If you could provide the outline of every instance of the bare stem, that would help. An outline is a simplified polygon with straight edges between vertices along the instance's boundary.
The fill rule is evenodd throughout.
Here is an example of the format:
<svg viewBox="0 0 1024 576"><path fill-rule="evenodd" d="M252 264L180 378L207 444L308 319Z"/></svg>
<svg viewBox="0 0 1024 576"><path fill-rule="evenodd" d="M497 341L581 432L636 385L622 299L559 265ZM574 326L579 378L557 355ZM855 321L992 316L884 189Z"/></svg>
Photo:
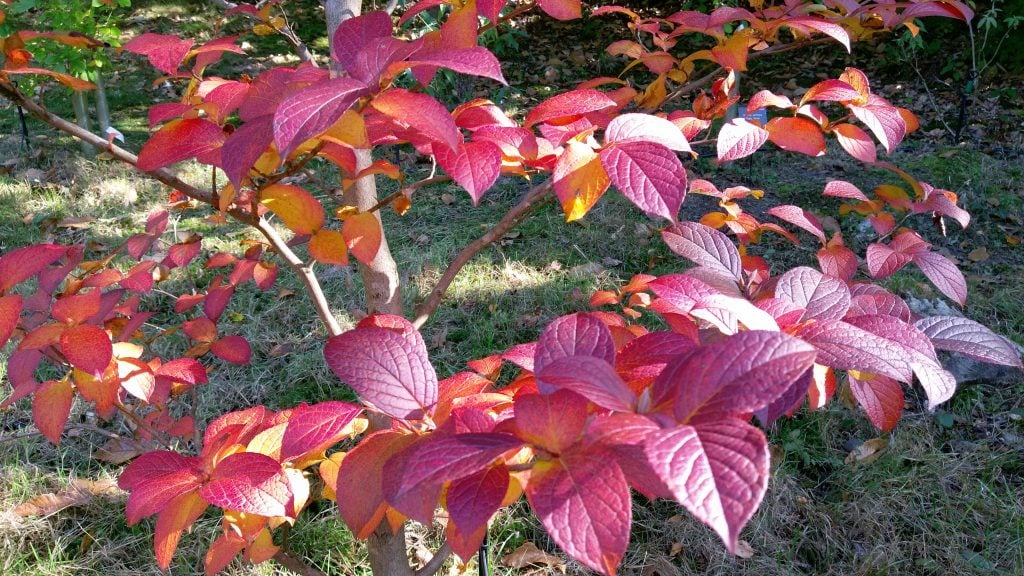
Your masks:
<svg viewBox="0 0 1024 576"><path fill-rule="evenodd" d="M417 314L413 324L416 328L420 328L436 310L440 303L444 294L461 269L482 250L520 223L543 204L541 200L551 191L552 185L551 179L531 188L521 201L509 210L497 224L461 250L449 264L427 298L417 309Z"/></svg>
<svg viewBox="0 0 1024 576"><path fill-rule="evenodd" d="M213 191L202 190L182 180L173 172L167 168L145 171L138 168L138 156L75 124L53 114L37 103L28 98L9 83L0 81L0 94L18 105L43 122L107 152L116 159L132 166L141 173L167 185L193 199L215 207L218 203ZM286 263L302 280L315 307L329 334L333 336L340 333L340 327L331 313L320 284L311 267L302 262L272 226L251 212L234 205L227 210L228 214L240 222L252 226L260 231Z"/></svg>
<svg viewBox="0 0 1024 576"><path fill-rule="evenodd" d="M429 561L421 568L414 572L414 576L432 576L438 572L447 558L451 555L452 551L446 540L440 547Z"/></svg>
<svg viewBox="0 0 1024 576"><path fill-rule="evenodd" d="M301 559L283 550L279 550L273 557L279 564L291 571L302 576L326 576L323 572L308 564Z"/></svg>

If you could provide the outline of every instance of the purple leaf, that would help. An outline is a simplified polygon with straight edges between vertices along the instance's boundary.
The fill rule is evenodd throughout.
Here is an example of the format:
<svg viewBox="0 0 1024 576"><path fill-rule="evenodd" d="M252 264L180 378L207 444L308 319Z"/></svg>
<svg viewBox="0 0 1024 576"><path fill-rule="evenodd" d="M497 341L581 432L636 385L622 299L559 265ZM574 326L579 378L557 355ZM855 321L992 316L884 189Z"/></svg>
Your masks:
<svg viewBox="0 0 1024 576"><path fill-rule="evenodd" d="M583 397L569 390L559 390L550 395L530 394L517 397L514 407L514 424L519 437L554 454L560 453L572 446L580 439L588 418L588 403Z"/></svg>
<svg viewBox="0 0 1024 576"><path fill-rule="evenodd" d="M480 545L489 520L499 508L505 497L510 482L509 473L504 466L489 468L475 474L452 482L446 493L446 502L450 520L455 526L463 537L460 542L456 539L448 538L454 552L464 561L468 562ZM473 540L463 547L458 545L468 540ZM478 541L472 536L481 531Z"/></svg>
<svg viewBox="0 0 1024 576"><path fill-rule="evenodd" d="M614 365L616 350L610 331L606 325L594 316L582 313L559 317L546 327L537 343L534 359L534 372L540 374L547 365L559 359L580 356L590 356L601 359ZM555 389L538 381L538 386L542 393Z"/></svg>
<svg viewBox="0 0 1024 576"><path fill-rule="evenodd" d="M355 79L343 77L328 80L307 87L289 96L282 101L274 114L273 126L274 140L282 157L287 157L290 152L307 140L321 134L342 117L344 113L367 89L365 85Z"/></svg>
<svg viewBox="0 0 1024 576"><path fill-rule="evenodd" d="M625 477L612 456L602 449L584 452L575 452L535 467L526 488L526 494L532 509L556 544L572 557L591 568L608 576L614 575L628 546L631 520L631 499Z"/></svg>
<svg viewBox="0 0 1024 576"><path fill-rule="evenodd" d="M845 282L808 267L798 267L788 271L779 278L776 287L776 297L783 298L806 310L800 320L839 320L844 316L849 308L851 300L850 292Z"/></svg>
<svg viewBox="0 0 1024 576"><path fill-rule="evenodd" d="M222 148L222 158L223 170L238 191L241 187L241 182L248 174L256 162L274 139L273 126L274 116L266 115L244 123L227 137Z"/></svg>
<svg viewBox="0 0 1024 576"><path fill-rule="evenodd" d="M393 25L390 17L385 11L373 11L343 21L336 30L333 38L332 51L334 57L346 71L350 71L360 50L373 40L382 37L391 37Z"/></svg>
<svg viewBox="0 0 1024 576"><path fill-rule="evenodd" d="M691 147L678 126L666 119L648 114L628 113L616 117L610 122L605 130L605 143L614 143L645 142L658 144L671 150L683 152L691 152Z"/></svg>
<svg viewBox="0 0 1024 576"><path fill-rule="evenodd" d="M666 229L662 232L663 239L672 251L700 265L708 267L724 273L740 281L742 270L740 256L738 251L733 243L724 233L698 223L690 222L681 222Z"/></svg>
<svg viewBox="0 0 1024 576"><path fill-rule="evenodd" d="M327 363L339 378L350 385L363 399L381 411L395 418L410 419L423 418L437 401L438 389L436 373L428 358L425 345L420 337L411 339L385 328L361 327L331 338L326 345L324 353Z"/></svg>
<svg viewBox="0 0 1024 576"><path fill-rule="evenodd" d="M362 411L362 407L340 401L330 401L309 405L302 405L294 409L283 434L281 443L280 460L285 461L301 454L322 452L341 440L347 427Z"/></svg>
<svg viewBox="0 0 1024 576"><path fill-rule="evenodd" d="M501 65L497 58L487 49L481 46L468 48L436 50L425 51L415 54L415 58L407 63L412 67L424 65L445 68L459 73L489 78L506 85L508 85L501 71Z"/></svg>
<svg viewBox="0 0 1024 576"><path fill-rule="evenodd" d="M697 349L668 364L655 382L652 396L656 406L666 400L674 400L674 415L680 423L695 419L718 418L752 412L768 405L788 390L794 381L811 368L815 360L815 351L810 345L781 332L745 331Z"/></svg>
<svg viewBox="0 0 1024 576"><path fill-rule="evenodd" d="M913 376L913 371L906 358L905 352L884 338L880 337L842 321L821 321L800 327L794 335L814 346L818 352L816 363L843 370L855 370L882 374L903 382L909 383Z"/></svg>
<svg viewBox="0 0 1024 576"><path fill-rule="evenodd" d="M962 273L954 263L940 254L933 252L920 252L912 255L912 260L932 283L945 295L961 306L965 305L967 294L966 281Z"/></svg>
<svg viewBox="0 0 1024 576"><path fill-rule="evenodd" d="M537 378L549 385L574 391L600 407L615 411L626 412L636 411L637 395L629 388L611 365L603 359L587 356L576 356L557 359L545 365L542 371L537 373Z"/></svg>
<svg viewBox="0 0 1024 576"><path fill-rule="evenodd" d="M788 389L778 398L769 405L755 412L756 416L763 426L769 427L780 417L799 407L803 402L813 381L814 373L813 368L796 379Z"/></svg>
<svg viewBox="0 0 1024 576"><path fill-rule="evenodd" d="M713 529L722 539L730 551L735 551L739 533L758 507L766 491L769 475L769 455L766 439L760 430L741 420L727 419L693 426L685 425L651 434L645 446L645 453L652 467L668 485L674 497L698 519Z"/></svg>
<svg viewBox="0 0 1024 576"><path fill-rule="evenodd" d="M953 316L937 316L918 320L914 325L930 339L935 348L963 354L979 361L1021 368L1022 364L1020 354L1011 342L993 332L986 327L970 319Z"/></svg>
<svg viewBox="0 0 1024 576"><path fill-rule="evenodd" d="M674 152L660 144L643 141L617 143L600 151L601 162L612 182L627 198L648 215L659 216L675 222L686 193L686 173L679 159Z"/></svg>
<svg viewBox="0 0 1024 576"><path fill-rule="evenodd" d="M824 245L827 241L826 236L821 224L817 217L813 214L797 206L789 205L780 205L767 210L767 213L792 224L810 233L820 240Z"/></svg>

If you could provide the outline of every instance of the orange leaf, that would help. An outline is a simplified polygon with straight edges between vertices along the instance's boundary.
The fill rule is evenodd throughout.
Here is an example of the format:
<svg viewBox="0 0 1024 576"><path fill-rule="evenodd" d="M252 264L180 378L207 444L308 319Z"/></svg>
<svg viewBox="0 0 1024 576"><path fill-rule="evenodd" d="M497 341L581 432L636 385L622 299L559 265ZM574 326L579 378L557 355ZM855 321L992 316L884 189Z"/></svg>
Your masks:
<svg viewBox="0 0 1024 576"><path fill-rule="evenodd" d="M159 514L156 522L154 540L154 551L156 556L157 564L162 570L166 571L177 547L182 531L193 524L202 514L208 506L207 502L198 495L198 491L192 491L181 495L172 500Z"/></svg>
<svg viewBox="0 0 1024 576"><path fill-rule="evenodd" d="M555 192L565 212L567 222L577 220L585 215L609 187L610 179L601 163L599 155L589 146L575 141L568 141L565 146L565 150L556 162L553 174Z"/></svg>
<svg viewBox="0 0 1024 576"><path fill-rule="evenodd" d="M722 66L726 68L730 68L739 72L746 72L746 64L749 51L750 40L753 29L747 28L734 34L721 45L713 47L711 51L715 61Z"/></svg>
<svg viewBox="0 0 1024 576"><path fill-rule="evenodd" d="M52 444L59 444L61 435L69 415L73 397L73 389L70 381L65 379L58 381L51 380L43 383L36 392L33 398L33 420L40 431Z"/></svg>
<svg viewBox="0 0 1024 576"><path fill-rule="evenodd" d="M776 117L769 121L766 127L769 134L769 140L784 150L801 153L814 157L825 155L826 146L823 134L817 124L805 118L795 117Z"/></svg>
<svg viewBox="0 0 1024 576"><path fill-rule="evenodd" d="M335 486L337 485L337 480L341 462L345 455L345 452L335 452L329 457L321 462L318 468L319 474L323 481L323 498L330 500L336 500Z"/></svg>
<svg viewBox="0 0 1024 576"><path fill-rule="evenodd" d="M255 564L263 562L273 557L280 548L274 545L272 536L269 530L265 528L259 532L246 551L243 557L247 561Z"/></svg>
<svg viewBox="0 0 1024 576"><path fill-rule="evenodd" d="M274 184L264 189L261 193L260 202L280 218L289 229L298 234L311 234L321 228L325 217L323 207L320 202L305 190L297 186L282 184Z"/></svg>
<svg viewBox="0 0 1024 576"><path fill-rule="evenodd" d="M113 349L110 338L105 331L91 324L83 324L64 330L60 337L60 348L65 357L74 367L93 374L101 374L107 367L112 359Z"/></svg>
<svg viewBox="0 0 1024 576"><path fill-rule="evenodd" d="M324 134L320 136L321 139L356 148L369 148L370 145L365 124L363 117L357 112L353 110L347 110L338 121L333 124Z"/></svg>
<svg viewBox="0 0 1024 576"><path fill-rule="evenodd" d="M333 264L341 266L347 266L349 262L345 239L341 231L325 229L320 229L314 233L308 246L309 253L319 262L327 264Z"/></svg>
<svg viewBox="0 0 1024 576"><path fill-rule="evenodd" d="M13 333L19 320L23 302L21 296L16 294L0 297L0 349L5 345Z"/></svg>
<svg viewBox="0 0 1024 576"><path fill-rule="evenodd" d="M361 213L350 217L343 224L342 232L346 244L352 253L360 262L369 263L375 258L382 242L382 232L381 225L374 213Z"/></svg>

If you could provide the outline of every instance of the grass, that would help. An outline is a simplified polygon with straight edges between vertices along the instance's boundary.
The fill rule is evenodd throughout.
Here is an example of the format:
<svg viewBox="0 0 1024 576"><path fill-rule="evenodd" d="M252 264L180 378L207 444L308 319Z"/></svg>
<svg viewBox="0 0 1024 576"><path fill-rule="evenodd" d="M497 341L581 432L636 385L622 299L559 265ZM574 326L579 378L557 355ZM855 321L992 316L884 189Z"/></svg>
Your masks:
<svg viewBox="0 0 1024 576"><path fill-rule="evenodd" d="M827 410L801 413L770 430L775 474L765 502L742 536L754 551L748 560L729 556L715 536L672 502L634 500L634 531L623 574L806 575L1024 574L1024 383L1017 373L967 384L936 416L925 413L915 392L881 459L855 468L843 462L851 446L879 435L859 412L836 401ZM613 192L581 223L565 224L556 206L548 206L496 245L485 250L459 274L441 308L423 332L441 377L463 370L464 362L531 339L555 316L584 309L593 290L618 286L636 272L668 273L686 265L667 251L640 214ZM120 471L91 457L104 440L81 425L101 425L83 404L74 406L71 431L58 448L33 435L29 403L0 414L0 573L22 575L157 574L152 555L152 520L128 528L123 521L124 496L104 496L40 519L12 514L15 505L67 485L75 478L110 478ZM78 158L70 141L33 122L31 129L35 151L0 177L0 251L43 240L111 246L142 227L146 214L165 200L164 190L115 164ZM967 314L1019 342L1023 342L1024 253L1006 238L1023 236L1024 198L1021 169L1010 160L965 149L929 149L927 141L912 138L893 161L935 185L957 191L976 219L966 232L951 229L948 239L933 233L928 239L961 261L972 289ZM254 363L241 367L213 361L212 383L201 389L200 420L260 402L279 410L303 402L352 398L322 363L324 333L296 280L284 271L273 291L239 290L222 330L243 335L253 344ZM408 215L385 214L388 235L403 275L407 310L426 295L451 257L514 203L525 187L509 179L474 207L456 186L440 186L419 192ZM819 204L822 184L830 178L848 179L869 190L880 178L831 153L826 163L770 152L720 168L701 158L692 168L720 186L756 183L767 191L762 207L772 202ZM289 535L291 551L330 575L368 574L364 546L353 540L331 505L315 504ZM496 574L520 573L496 561L526 541L558 553L522 500L495 519L491 539ZM115 82L130 88L111 94L116 122L134 148L145 139L144 106L153 99L150 74L127 67ZM342 269L323 269L322 279L336 316L350 327L363 311L358 275ZM147 3L138 19L151 31L201 31L210 17L190 5ZM203 233L205 252L237 251L248 233L236 227L208 224L198 212L175 214L177 229ZM174 574L200 573L203 553L219 528L219 519L209 512L183 540L172 569ZM759 250L779 269L810 262L810 255L768 237ZM907 270L889 280L890 290L924 299L940 298L921 276ZM206 285L212 276L195 265L160 288L175 294ZM258 566L232 565L229 575L286 574L272 562ZM437 542L438 526L413 528L411 540ZM207 186L208 172L186 165L184 178ZM95 219L86 227L59 226L62 219L86 214ZM689 198L686 215L698 215L709 206L703 198ZM16 138L0 141L0 156L18 157ZM15 133L15 115L8 109L0 118L0 131ZM69 107L55 91L45 97L57 112L69 114ZM148 304L169 310L170 298L154 294ZM29 167L44 171L41 182L25 182ZM967 255L984 246L990 258L974 262ZM170 338L161 346L180 353L184 342ZM275 50L271 39L259 39L256 49ZM569 573L585 572L579 565L566 561ZM168 312L152 322L171 322ZM844 235L854 228L843 219Z"/></svg>

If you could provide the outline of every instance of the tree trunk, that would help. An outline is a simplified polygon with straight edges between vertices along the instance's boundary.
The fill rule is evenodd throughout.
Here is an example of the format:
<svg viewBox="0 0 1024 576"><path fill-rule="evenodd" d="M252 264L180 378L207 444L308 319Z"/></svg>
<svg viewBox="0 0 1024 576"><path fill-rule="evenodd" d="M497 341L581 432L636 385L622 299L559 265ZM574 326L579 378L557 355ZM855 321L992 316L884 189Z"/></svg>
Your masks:
<svg viewBox="0 0 1024 576"><path fill-rule="evenodd" d="M72 101L76 124L86 130L91 130L85 95L83 91L76 91L72 93ZM91 156L95 153L95 149L88 143L80 139L80 146L83 156Z"/></svg>
<svg viewBox="0 0 1024 576"><path fill-rule="evenodd" d="M369 312L402 315L402 301L397 268L387 242L386 235L382 234L382 242L376 257L368 264L359 263L359 270L364 284L366 303ZM413 576L414 572L409 564L404 525L393 534L386 519L367 540L368 555L374 576ZM333 51L333 40L334 34L340 23L361 13L361 0L326 0L324 4L329 42ZM378 202L375 176L369 175L357 181L345 194L345 201L363 211L373 206ZM372 164L372 152L368 150L356 150L358 171ZM339 72L332 61L332 72Z"/></svg>
<svg viewBox="0 0 1024 576"><path fill-rule="evenodd" d="M382 242L376 257L368 264L359 264L360 273L363 280L366 298L367 311L371 314L377 313L403 315L401 292L397 267L389 248L386 235L382 235ZM342 21L361 14L361 0L326 0L325 5L328 37L332 53L334 32ZM344 198L347 204L356 206L361 210L369 209L378 202L375 177L371 175L360 179L346 192ZM373 162L370 150L356 150L357 171L367 167ZM338 72L332 60L332 71Z"/></svg>
<svg viewBox="0 0 1024 576"><path fill-rule="evenodd" d="M96 102L96 113L101 136L108 137L107 129L111 127L110 115L106 93L101 70L97 69L95 72L95 82L96 88L95 92Z"/></svg>

